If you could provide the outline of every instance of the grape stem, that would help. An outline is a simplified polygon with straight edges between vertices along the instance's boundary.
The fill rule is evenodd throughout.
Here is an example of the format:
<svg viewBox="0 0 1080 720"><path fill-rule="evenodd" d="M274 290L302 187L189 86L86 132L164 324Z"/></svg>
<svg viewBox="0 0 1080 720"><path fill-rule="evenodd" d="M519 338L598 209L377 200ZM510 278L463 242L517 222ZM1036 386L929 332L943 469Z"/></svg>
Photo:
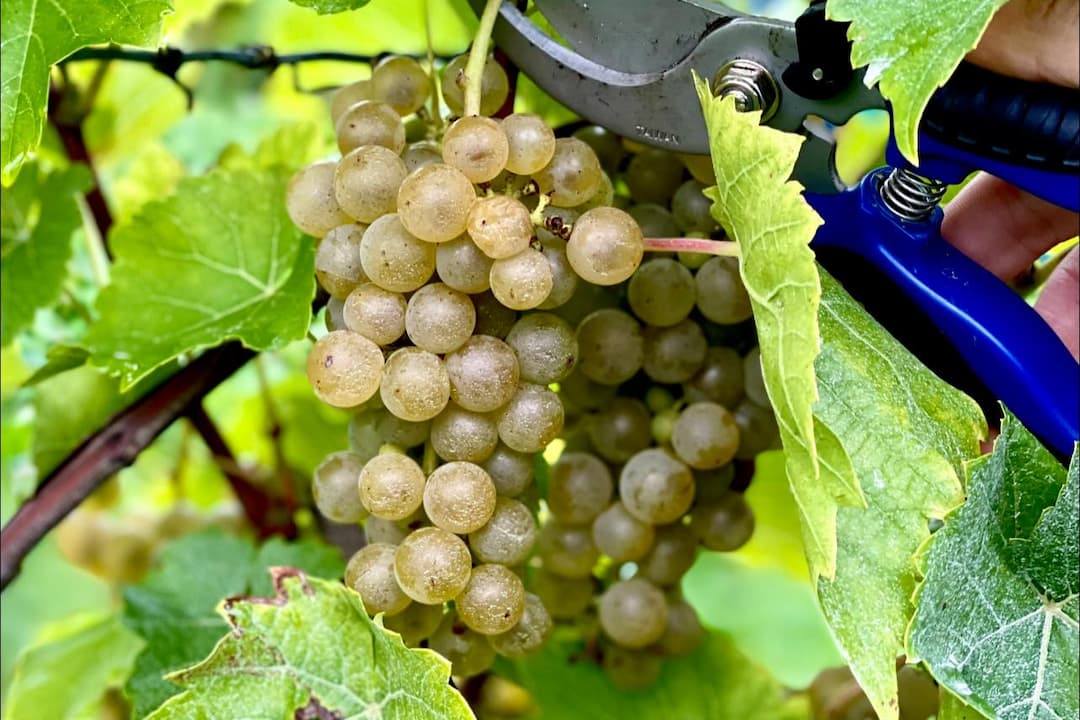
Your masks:
<svg viewBox="0 0 1080 720"><path fill-rule="evenodd" d="M546 218L543 213L546 208L550 203L550 197L546 194L541 193L538 198L538 202L536 208L531 212L530 216L532 224L536 227L545 227Z"/></svg>
<svg viewBox="0 0 1080 720"><path fill-rule="evenodd" d="M667 252L691 252L728 257L739 257L737 243L733 241L696 238L645 238L644 245L646 251Z"/></svg>
<svg viewBox="0 0 1080 720"><path fill-rule="evenodd" d="M482 77L493 27L502 0L487 0L471 49L465 72L464 116L472 116L479 115L482 95Z"/></svg>

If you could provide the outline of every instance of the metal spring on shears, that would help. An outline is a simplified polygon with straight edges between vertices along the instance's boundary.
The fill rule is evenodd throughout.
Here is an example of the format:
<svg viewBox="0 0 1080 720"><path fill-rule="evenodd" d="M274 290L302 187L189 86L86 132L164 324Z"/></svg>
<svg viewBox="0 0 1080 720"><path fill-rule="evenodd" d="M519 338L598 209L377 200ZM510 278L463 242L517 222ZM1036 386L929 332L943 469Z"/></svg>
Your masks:
<svg viewBox="0 0 1080 720"><path fill-rule="evenodd" d="M894 168L880 186L880 194L886 206L895 214L904 220L913 221L922 221L928 218L946 192L946 184L934 179L924 177L906 168Z"/></svg>

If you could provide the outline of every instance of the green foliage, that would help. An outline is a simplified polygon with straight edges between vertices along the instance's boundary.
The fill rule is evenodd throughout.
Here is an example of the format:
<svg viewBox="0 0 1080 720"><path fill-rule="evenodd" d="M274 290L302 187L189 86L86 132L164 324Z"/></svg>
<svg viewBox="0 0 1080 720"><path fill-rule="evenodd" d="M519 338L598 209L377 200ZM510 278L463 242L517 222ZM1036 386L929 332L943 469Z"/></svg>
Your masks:
<svg viewBox="0 0 1080 720"><path fill-rule="evenodd" d="M11 187L0 190L3 217L0 235L3 256L0 265L0 304L4 308L0 318L0 346L10 344L16 333L31 325L36 310L54 304L59 297L67 273L66 266L71 256L72 234L83 225L77 196L91 185L90 175L84 166L73 166L65 169L48 171L35 164L23 172Z"/></svg>
<svg viewBox="0 0 1080 720"><path fill-rule="evenodd" d="M404 720L467 720L473 717L464 698L448 684L450 664L432 651L407 649L398 635L386 631L368 617L358 596L341 584L309 577L291 568L277 568L272 572L277 593L275 598L240 598L225 601L221 611L234 630L224 637L205 661L168 677L186 688L148 716L154 720L208 716L239 717L290 717L294 716L377 717Z"/></svg>
<svg viewBox="0 0 1080 720"><path fill-rule="evenodd" d="M314 573L334 578L343 571L343 564L336 551L321 544L307 542L289 545L274 540L257 550L251 542L215 531L186 536L165 548L158 568L142 582L124 590L124 623L146 641L146 647L136 660L135 670L126 686L137 717L143 717L176 692L178 688L163 678L164 674L194 664L209 652L228 627L213 611L223 598L250 594L262 589L267 567L284 561Z"/></svg>
<svg viewBox="0 0 1080 720"><path fill-rule="evenodd" d="M284 208L284 189L288 178L285 172L215 170L206 176L182 180L174 197L147 205L131 223L116 228L110 239L116 257L111 284L101 292L95 307L100 317L90 328L84 341L93 363L120 375L125 390L154 369L180 355L236 338L257 350L279 347L306 334L314 291L312 243L290 224Z"/></svg>
<svg viewBox="0 0 1080 720"><path fill-rule="evenodd" d="M917 134L922 115L933 92L947 81L967 52L974 48L994 13L1006 0L965 0L947 3L928 3L923 0L829 0L826 13L833 20L852 23L847 35L853 41L852 62L855 67L867 66L866 81L868 85L878 82L881 94L891 102L894 133L899 149L910 160L917 163Z"/></svg>
<svg viewBox="0 0 1080 720"><path fill-rule="evenodd" d="M1080 644L1077 553L1078 514L1077 487L1080 482L1080 453L1075 452L1067 472L1014 417L1007 413L992 454L969 464L968 502L947 518L944 527L935 534L924 554L925 579L920 588L908 640L909 653L922 660L941 684L980 712L1004 720L1077 716L1080 710L1076 689L1080 681Z"/></svg>
<svg viewBox="0 0 1080 720"><path fill-rule="evenodd" d="M26 650L19 658L4 709L4 720L33 717L51 718L62 720L84 716L100 702L104 688L121 684L130 672L134 660L142 645L141 640L122 625L116 614L72 616L49 626L35 644Z"/></svg>
<svg viewBox="0 0 1080 720"><path fill-rule="evenodd" d="M911 602L917 571L913 555L928 536L928 518L940 518L963 499L959 476L962 461L975 455L985 428L981 412L973 401L941 381L884 330L823 270L820 319L822 348L815 364L820 398L814 411L834 430L849 453L868 502L867 509L845 508L839 512L837 570L834 580L819 579L818 590L823 610L837 641L855 676L882 718L897 718L895 659L902 651L903 636L913 610Z"/></svg>
<svg viewBox="0 0 1080 720"><path fill-rule="evenodd" d="M334 14L339 13L360 8L366 5L371 0L290 0L294 3L299 6L315 10L319 15Z"/></svg>
<svg viewBox="0 0 1080 720"><path fill-rule="evenodd" d="M574 658L582 650L580 643L560 642L554 637L536 656L511 664L513 677L530 692L547 717L563 720L665 720L669 718L708 718L712 720L783 720L798 717L784 701L780 686L767 672L740 653L727 635L713 632L691 656L665 661L658 683L643 692L627 692L616 689L595 663Z"/></svg>
<svg viewBox="0 0 1080 720"><path fill-rule="evenodd" d="M836 437L812 411L817 395L814 376L814 359L818 351L818 307L821 290L813 255L808 246L821 220L801 195L801 185L788 181L799 153L802 138L759 125L760 113L739 113L732 98L714 98L706 83L694 75L707 126L717 186L705 192L713 201L712 214L740 249L740 271L753 305L766 387L775 410L787 459L787 473L801 516L807 557L812 575L834 576L836 561L836 515L838 505L860 506L864 502L846 453Z"/></svg>
<svg viewBox="0 0 1080 720"><path fill-rule="evenodd" d="M172 6L168 0L57 0L43 3L34 0L10 0L5 3L0 33L4 37L0 57L0 128L0 180L7 186L14 180L21 166L40 142L46 105L50 66L81 47L107 42L153 45L159 36L161 17Z"/></svg>

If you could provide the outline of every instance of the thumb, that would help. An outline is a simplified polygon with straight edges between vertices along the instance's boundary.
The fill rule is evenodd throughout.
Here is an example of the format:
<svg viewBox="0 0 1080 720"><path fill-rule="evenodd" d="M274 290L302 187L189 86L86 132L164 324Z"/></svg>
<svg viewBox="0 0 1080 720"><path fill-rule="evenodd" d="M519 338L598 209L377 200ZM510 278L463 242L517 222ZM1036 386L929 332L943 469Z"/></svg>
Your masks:
<svg viewBox="0 0 1080 720"><path fill-rule="evenodd" d="M973 63L1002 74L1036 82L1047 82L1068 87L1080 87L1080 0L1010 0L997 11L977 47L966 58Z"/></svg>

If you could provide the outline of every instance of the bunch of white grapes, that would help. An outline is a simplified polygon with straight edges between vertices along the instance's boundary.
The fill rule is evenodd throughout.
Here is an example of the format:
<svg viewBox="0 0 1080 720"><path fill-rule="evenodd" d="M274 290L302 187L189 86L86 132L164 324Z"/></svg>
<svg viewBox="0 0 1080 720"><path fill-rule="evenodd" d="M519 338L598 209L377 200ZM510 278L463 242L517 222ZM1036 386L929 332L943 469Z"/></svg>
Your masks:
<svg viewBox="0 0 1080 720"><path fill-rule="evenodd" d="M733 259L659 252L642 264L647 238L708 237L718 232L702 190L710 180L708 158L686 158L633 145L595 126L561 138L537 115L518 113L491 119L507 98L507 75L489 58L483 73L481 115L462 117L464 56L447 64L439 85L453 120L445 127L423 107L433 88L427 72L412 58L390 57L375 67L371 78L341 88L331 102L341 160L316 163L296 173L288 188L287 209L298 228L318 239L315 274L328 299L325 334L312 348L306 371L317 396L332 406L351 409L350 449L327 456L312 480L315 504L330 522L363 524L367 542L348 562L345 582L410 645L430 647L451 660L456 678L489 670L497 654L516 659L542 648L557 622L572 623L617 686L631 689L653 683L663 657L691 653L704 631L677 588L700 546L719 551L738 549L753 533L753 515L732 485L737 458L750 458L775 443L776 427L761 380L747 295ZM426 138L407 144L404 117L417 114L428 129ZM550 469L542 459L561 446L565 449Z"/></svg>

